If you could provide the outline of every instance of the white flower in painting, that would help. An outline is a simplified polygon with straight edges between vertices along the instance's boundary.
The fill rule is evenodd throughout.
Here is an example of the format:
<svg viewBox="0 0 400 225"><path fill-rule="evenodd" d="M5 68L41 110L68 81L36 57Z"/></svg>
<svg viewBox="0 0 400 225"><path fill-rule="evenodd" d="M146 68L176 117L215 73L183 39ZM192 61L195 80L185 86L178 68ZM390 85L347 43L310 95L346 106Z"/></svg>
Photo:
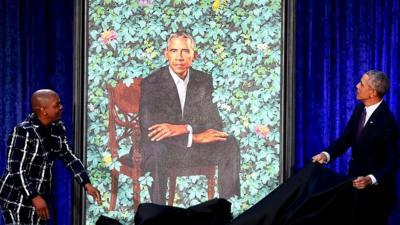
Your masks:
<svg viewBox="0 0 400 225"><path fill-rule="evenodd" d="M220 105L220 109L224 110L225 111L229 111L227 112L231 111L231 106L225 103L221 103Z"/></svg>
<svg viewBox="0 0 400 225"><path fill-rule="evenodd" d="M263 43L261 43L257 45L257 47L258 49L263 51L264 50L268 48L268 45Z"/></svg>
<svg viewBox="0 0 400 225"><path fill-rule="evenodd" d="M89 111L94 111L95 109L96 108L92 105L94 104L89 104L88 107Z"/></svg>

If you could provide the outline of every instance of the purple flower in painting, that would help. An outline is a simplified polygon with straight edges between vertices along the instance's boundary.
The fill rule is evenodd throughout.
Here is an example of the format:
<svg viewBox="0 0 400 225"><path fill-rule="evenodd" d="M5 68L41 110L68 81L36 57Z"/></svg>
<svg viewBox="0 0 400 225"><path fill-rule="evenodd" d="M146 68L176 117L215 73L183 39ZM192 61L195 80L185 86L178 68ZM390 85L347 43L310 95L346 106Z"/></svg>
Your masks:
<svg viewBox="0 0 400 225"><path fill-rule="evenodd" d="M147 6L152 4L152 0L138 0L138 4L141 6Z"/></svg>

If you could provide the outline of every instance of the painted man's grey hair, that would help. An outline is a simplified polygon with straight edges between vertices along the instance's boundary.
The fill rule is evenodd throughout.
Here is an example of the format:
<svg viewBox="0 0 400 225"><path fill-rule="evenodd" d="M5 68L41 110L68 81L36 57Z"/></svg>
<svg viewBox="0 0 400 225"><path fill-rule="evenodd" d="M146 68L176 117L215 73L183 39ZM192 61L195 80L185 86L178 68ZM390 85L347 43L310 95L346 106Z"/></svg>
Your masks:
<svg viewBox="0 0 400 225"><path fill-rule="evenodd" d="M381 98L388 92L389 88L389 80L387 76L381 71L373 70L371 70L367 72L366 73L370 79L369 78L369 82L370 86L376 90L378 94Z"/></svg>
<svg viewBox="0 0 400 225"><path fill-rule="evenodd" d="M167 45L169 43L171 39L178 38L186 38L190 39L193 46L193 49L195 49L196 45L194 38L189 34L185 32L175 32L173 33L169 36L169 37L167 41Z"/></svg>

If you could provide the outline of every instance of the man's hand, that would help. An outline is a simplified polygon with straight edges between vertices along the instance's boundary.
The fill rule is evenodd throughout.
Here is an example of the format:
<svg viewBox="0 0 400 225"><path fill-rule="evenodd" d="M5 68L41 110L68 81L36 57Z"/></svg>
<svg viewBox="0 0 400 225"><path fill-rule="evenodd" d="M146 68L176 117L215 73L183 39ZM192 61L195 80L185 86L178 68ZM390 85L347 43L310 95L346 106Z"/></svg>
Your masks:
<svg viewBox="0 0 400 225"><path fill-rule="evenodd" d="M177 125L165 123L161 123L163 124L155 124L147 129L151 132L147 135L150 137L151 141L160 141L166 138L185 134L189 132L186 125Z"/></svg>
<svg viewBox="0 0 400 225"><path fill-rule="evenodd" d="M354 180L352 181L353 185L354 188L359 189L363 189L367 187L367 186L372 184L372 181L370 177L368 176L362 176L358 177Z"/></svg>
<svg viewBox="0 0 400 225"><path fill-rule="evenodd" d="M95 199L99 206L101 203L101 196L99 190L91 185L90 183L86 183L88 184L84 184L86 185L84 186L88 194L89 194Z"/></svg>
<svg viewBox="0 0 400 225"><path fill-rule="evenodd" d="M318 154L312 157L312 162L314 162L312 163L317 162L321 164L327 163L327 158L325 154L321 153Z"/></svg>
<svg viewBox="0 0 400 225"><path fill-rule="evenodd" d="M228 134L224 132L212 129L210 129L198 134L193 134L193 142L199 144L203 144L215 142L221 142L227 140L228 136Z"/></svg>
<svg viewBox="0 0 400 225"><path fill-rule="evenodd" d="M46 201L39 195L32 199L32 203L35 209L37 214L38 214L38 217L42 219L47 220L50 218L50 215L48 207Z"/></svg>

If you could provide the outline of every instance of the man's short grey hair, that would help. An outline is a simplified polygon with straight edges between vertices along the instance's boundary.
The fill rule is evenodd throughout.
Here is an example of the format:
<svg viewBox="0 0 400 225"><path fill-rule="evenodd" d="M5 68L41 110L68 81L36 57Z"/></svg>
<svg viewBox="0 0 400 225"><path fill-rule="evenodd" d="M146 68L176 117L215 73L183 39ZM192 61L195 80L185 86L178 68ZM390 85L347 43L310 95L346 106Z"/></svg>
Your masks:
<svg viewBox="0 0 400 225"><path fill-rule="evenodd" d="M388 91L389 89L389 80L387 76L381 71L373 70L371 70L365 73L369 76L369 85L374 89L377 91L378 96L382 98Z"/></svg>
<svg viewBox="0 0 400 225"><path fill-rule="evenodd" d="M185 32L176 32L172 33L169 37L167 41L167 46L168 44L169 43L171 39L178 38L186 38L190 39L193 46L193 49L195 49L196 45L194 38L189 34Z"/></svg>

